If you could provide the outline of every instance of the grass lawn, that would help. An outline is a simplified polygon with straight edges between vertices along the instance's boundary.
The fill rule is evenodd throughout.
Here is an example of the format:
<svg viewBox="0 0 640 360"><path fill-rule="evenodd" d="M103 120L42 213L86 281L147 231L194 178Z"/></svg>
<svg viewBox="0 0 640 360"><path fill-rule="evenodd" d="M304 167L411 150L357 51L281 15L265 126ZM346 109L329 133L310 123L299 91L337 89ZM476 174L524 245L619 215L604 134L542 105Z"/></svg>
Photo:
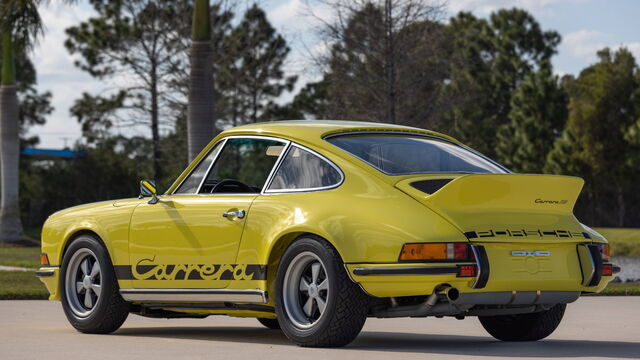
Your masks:
<svg viewBox="0 0 640 360"><path fill-rule="evenodd" d="M595 228L598 232L605 236L611 245L612 255L636 256L640 256L640 229L628 228Z"/></svg>
<svg viewBox="0 0 640 360"><path fill-rule="evenodd" d="M602 292L596 295L605 296L631 295L640 296L640 282L628 282L626 283L610 283Z"/></svg>
<svg viewBox="0 0 640 360"><path fill-rule="evenodd" d="M35 277L35 272L19 271L0 271L0 300L38 299L48 299L49 294L44 285L40 280Z"/></svg>
<svg viewBox="0 0 640 360"><path fill-rule="evenodd" d="M7 246L3 244L0 247L0 265L22 267L32 268L36 269L40 267L40 247L29 247Z"/></svg>

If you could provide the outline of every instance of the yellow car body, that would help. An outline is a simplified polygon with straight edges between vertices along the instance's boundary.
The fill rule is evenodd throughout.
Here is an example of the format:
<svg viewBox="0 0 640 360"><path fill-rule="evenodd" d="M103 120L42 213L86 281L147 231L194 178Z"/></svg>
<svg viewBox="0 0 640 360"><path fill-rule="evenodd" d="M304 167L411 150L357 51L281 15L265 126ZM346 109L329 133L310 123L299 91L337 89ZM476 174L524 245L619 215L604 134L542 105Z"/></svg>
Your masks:
<svg viewBox="0 0 640 360"><path fill-rule="evenodd" d="M613 277L613 273L601 276L595 284L589 282L598 270L587 245L608 242L600 234L577 221L573 214L573 207L583 185L581 178L548 175L496 174L420 174L388 175L328 141L328 137L344 134L389 134L428 137L464 146L448 136L416 128L372 123L327 121L288 121L239 126L219 134L184 171L171 187L152 204L147 197L100 202L65 209L50 216L42 229L42 250L50 261L37 272L55 301L61 298L60 266L69 243L80 234L94 234L103 243L114 266L118 284L124 299L136 304L152 302L223 302L237 305L224 308L179 308L172 312L274 318L274 281L280 258L287 247L302 234L312 234L329 242L338 252L351 279L373 298L393 298L430 295L443 285L456 288L461 298L475 294L494 294L498 304L541 303L545 294L570 294L563 302L571 302L582 293L600 292ZM286 145L296 144L328 161L340 171L341 179L335 186L308 191L213 195L177 195L173 192L217 143L229 138L253 137L281 139ZM470 262L399 261L399 257L405 243L465 242L484 250ZM430 194L411 186L417 181L443 180L447 183ZM479 274L473 277L459 277L456 268L466 264L477 265ZM221 216L242 210L244 216ZM171 289L189 290L183 293L171 295Z"/></svg>

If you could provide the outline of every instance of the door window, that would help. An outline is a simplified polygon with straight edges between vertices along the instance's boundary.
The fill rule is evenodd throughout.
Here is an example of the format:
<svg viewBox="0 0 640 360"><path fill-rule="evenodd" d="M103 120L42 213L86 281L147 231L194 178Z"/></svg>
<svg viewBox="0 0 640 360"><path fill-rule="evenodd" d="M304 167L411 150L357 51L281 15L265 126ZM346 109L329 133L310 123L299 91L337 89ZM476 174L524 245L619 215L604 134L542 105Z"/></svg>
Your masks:
<svg viewBox="0 0 640 360"><path fill-rule="evenodd" d="M200 193L208 194L221 193L260 193L275 163L285 147L285 143L281 141L255 138L230 138L226 142L200 189Z"/></svg>

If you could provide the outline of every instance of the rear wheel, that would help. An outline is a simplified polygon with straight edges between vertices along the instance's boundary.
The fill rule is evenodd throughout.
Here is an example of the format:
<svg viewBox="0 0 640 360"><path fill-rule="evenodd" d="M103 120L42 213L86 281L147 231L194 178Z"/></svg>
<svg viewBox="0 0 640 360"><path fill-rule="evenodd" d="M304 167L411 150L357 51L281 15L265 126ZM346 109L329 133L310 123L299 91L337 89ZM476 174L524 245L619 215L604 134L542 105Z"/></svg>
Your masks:
<svg viewBox="0 0 640 360"><path fill-rule="evenodd" d="M566 304L558 304L547 310L529 314L490 316L480 316L479 319L483 327L495 338L504 341L535 341L545 338L554 332L559 325L563 317L566 308Z"/></svg>
<svg viewBox="0 0 640 360"><path fill-rule="evenodd" d="M277 319L261 318L256 319L264 326L272 330L278 330L281 328Z"/></svg>
<svg viewBox="0 0 640 360"><path fill-rule="evenodd" d="M61 298L64 311L66 316L73 327L82 332L89 333L110 333L116 330L121 326L128 316L130 305L122 299L119 293L119 289L111 261L107 252L101 243L94 237L90 235L81 235L70 244L63 258L60 280L61 284Z"/></svg>
<svg viewBox="0 0 640 360"><path fill-rule="evenodd" d="M278 320L283 331L288 338L300 346L319 347L333 347L346 345L355 339L364 325L368 310L369 299L356 284L349 279L340 257L334 248L326 241L317 237L307 236L296 241L286 250L280 262L277 273L275 301Z"/></svg>

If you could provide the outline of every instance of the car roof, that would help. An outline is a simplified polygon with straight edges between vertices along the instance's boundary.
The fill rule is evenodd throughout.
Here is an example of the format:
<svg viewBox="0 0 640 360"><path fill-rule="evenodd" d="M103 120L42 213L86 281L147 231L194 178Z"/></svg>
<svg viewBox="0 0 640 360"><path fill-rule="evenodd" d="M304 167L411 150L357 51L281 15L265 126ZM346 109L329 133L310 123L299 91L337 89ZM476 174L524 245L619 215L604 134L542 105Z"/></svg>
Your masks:
<svg viewBox="0 0 640 360"><path fill-rule="evenodd" d="M273 136L301 140L308 143L319 144L324 137L335 134L357 132L402 132L420 134L440 137L458 143L458 141L446 135L432 131L413 127L381 123L353 121L329 120L289 120L285 121L266 122L243 125L228 129L222 132L219 137L234 135L258 135Z"/></svg>

